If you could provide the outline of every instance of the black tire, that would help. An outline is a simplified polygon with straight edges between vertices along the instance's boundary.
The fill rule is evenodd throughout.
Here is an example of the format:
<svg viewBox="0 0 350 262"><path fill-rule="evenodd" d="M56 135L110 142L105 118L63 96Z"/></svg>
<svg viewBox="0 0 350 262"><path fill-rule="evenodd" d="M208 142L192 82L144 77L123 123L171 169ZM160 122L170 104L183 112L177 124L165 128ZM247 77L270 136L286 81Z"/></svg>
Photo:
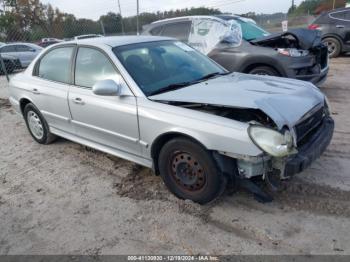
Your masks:
<svg viewBox="0 0 350 262"><path fill-rule="evenodd" d="M248 72L249 74L260 75L277 76L279 76L279 74L276 70L271 67L267 66L258 66L252 69Z"/></svg>
<svg viewBox="0 0 350 262"><path fill-rule="evenodd" d="M204 148L200 145L185 138L176 138L166 143L162 148L158 159L158 163L160 174L169 190L180 199L188 199L201 204L206 204L221 195L225 188L226 184L226 180L219 170L211 154Z"/></svg>
<svg viewBox="0 0 350 262"><path fill-rule="evenodd" d="M323 39L321 42L327 46L330 59L331 58L335 58L339 56L341 52L341 44L337 39L332 37L330 37Z"/></svg>
<svg viewBox="0 0 350 262"><path fill-rule="evenodd" d="M46 145L52 143L57 137L49 131L49 127L46 121L40 112L32 103L28 103L25 107L23 111L23 115L28 129L31 135L35 141L41 144L45 144ZM42 136L39 136L33 129L31 122L31 120L36 121L32 119L36 119L37 122L40 123L39 126L43 127L39 130L42 130Z"/></svg>

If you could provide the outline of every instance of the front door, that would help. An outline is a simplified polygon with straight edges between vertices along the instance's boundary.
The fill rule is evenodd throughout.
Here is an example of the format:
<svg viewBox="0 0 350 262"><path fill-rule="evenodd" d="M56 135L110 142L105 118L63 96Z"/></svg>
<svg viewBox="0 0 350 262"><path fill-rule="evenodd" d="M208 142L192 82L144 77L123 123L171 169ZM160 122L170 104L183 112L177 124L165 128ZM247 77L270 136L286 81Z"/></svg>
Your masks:
<svg viewBox="0 0 350 262"><path fill-rule="evenodd" d="M139 143L139 136L136 99L125 84L124 88L131 93L121 96L97 96L92 92L92 88L95 83L101 80L112 79L117 79L119 76L119 72L105 54L100 50L88 47L79 47L77 55L75 73L75 85L70 88L69 95L69 103L72 116L72 121L77 136L99 144L131 154L140 155L141 149Z"/></svg>

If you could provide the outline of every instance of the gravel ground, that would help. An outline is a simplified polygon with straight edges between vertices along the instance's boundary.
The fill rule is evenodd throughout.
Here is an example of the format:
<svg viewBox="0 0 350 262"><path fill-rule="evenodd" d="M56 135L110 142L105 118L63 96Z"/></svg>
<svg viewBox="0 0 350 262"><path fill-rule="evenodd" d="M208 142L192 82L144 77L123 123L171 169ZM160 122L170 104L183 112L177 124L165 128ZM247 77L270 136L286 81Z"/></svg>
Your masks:
<svg viewBox="0 0 350 262"><path fill-rule="evenodd" d="M150 170L121 159L85 148L77 144L61 139L49 146L43 146L34 142L27 131L23 119L11 109L7 99L7 86L4 76L0 81L0 254L188 254L192 255L201 254L221 255L226 254L350 254L350 119L347 115L350 110L350 79L349 74L350 56L332 60L330 76L322 89L329 97L336 122L336 131L331 145L322 158L315 162L311 168L299 175L292 181L288 190L277 196L274 202L266 204L257 203L247 192L239 192L232 196L225 195L214 203L204 206L177 199L168 192L159 177L154 176Z"/></svg>

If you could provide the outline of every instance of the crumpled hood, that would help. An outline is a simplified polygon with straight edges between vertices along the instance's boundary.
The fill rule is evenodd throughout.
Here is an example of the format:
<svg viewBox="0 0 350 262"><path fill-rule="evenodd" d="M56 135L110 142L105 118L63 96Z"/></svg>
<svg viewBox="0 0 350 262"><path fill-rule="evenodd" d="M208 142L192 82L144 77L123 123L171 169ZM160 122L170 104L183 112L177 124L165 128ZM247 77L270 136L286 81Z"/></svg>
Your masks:
<svg viewBox="0 0 350 262"><path fill-rule="evenodd" d="M315 47L321 45L321 32L318 30L312 30L301 28L297 28L299 29L291 29L288 31L284 32L276 33L254 40L250 41L252 44L263 45L266 43L279 38L289 36L293 36L298 42L300 47L303 49L307 50Z"/></svg>
<svg viewBox="0 0 350 262"><path fill-rule="evenodd" d="M157 101L185 102L192 103L197 103L228 107L241 108L260 109L272 119L273 119L279 129L286 125L291 128L307 113L316 106L320 104L324 104L325 96L312 84L307 82L284 78L265 76L257 76L238 73L232 73L232 74L215 78L208 81L196 84L191 86L149 97L149 99Z"/></svg>

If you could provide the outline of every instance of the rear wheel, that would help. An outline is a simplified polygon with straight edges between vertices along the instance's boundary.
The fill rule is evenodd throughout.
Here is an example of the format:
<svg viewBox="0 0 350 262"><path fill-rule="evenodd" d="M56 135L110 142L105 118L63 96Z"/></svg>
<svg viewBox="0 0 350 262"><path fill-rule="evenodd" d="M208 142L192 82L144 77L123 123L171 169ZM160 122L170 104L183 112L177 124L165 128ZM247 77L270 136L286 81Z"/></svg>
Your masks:
<svg viewBox="0 0 350 262"><path fill-rule="evenodd" d="M214 160L209 152L204 148L198 144L188 139L182 138L174 139L165 144L161 150L158 161L160 173L166 185L171 192L181 199L189 199L195 202L202 204L208 203L218 197L223 191L226 185L226 181L218 169Z"/></svg>
<svg viewBox="0 0 350 262"><path fill-rule="evenodd" d="M31 103L30 103L25 106L23 113L26 124L28 129L34 140L41 144L49 144L53 142L56 138L56 136L51 133L50 133L48 124L37 108Z"/></svg>
<svg viewBox="0 0 350 262"><path fill-rule="evenodd" d="M279 73L274 69L268 66L258 66L252 69L248 72L249 74L260 75L277 76L279 76Z"/></svg>
<svg viewBox="0 0 350 262"><path fill-rule="evenodd" d="M331 38L326 38L321 41L327 46L329 55L330 58L334 58L339 56L341 52L341 45L339 41L337 39L333 38L329 37Z"/></svg>

